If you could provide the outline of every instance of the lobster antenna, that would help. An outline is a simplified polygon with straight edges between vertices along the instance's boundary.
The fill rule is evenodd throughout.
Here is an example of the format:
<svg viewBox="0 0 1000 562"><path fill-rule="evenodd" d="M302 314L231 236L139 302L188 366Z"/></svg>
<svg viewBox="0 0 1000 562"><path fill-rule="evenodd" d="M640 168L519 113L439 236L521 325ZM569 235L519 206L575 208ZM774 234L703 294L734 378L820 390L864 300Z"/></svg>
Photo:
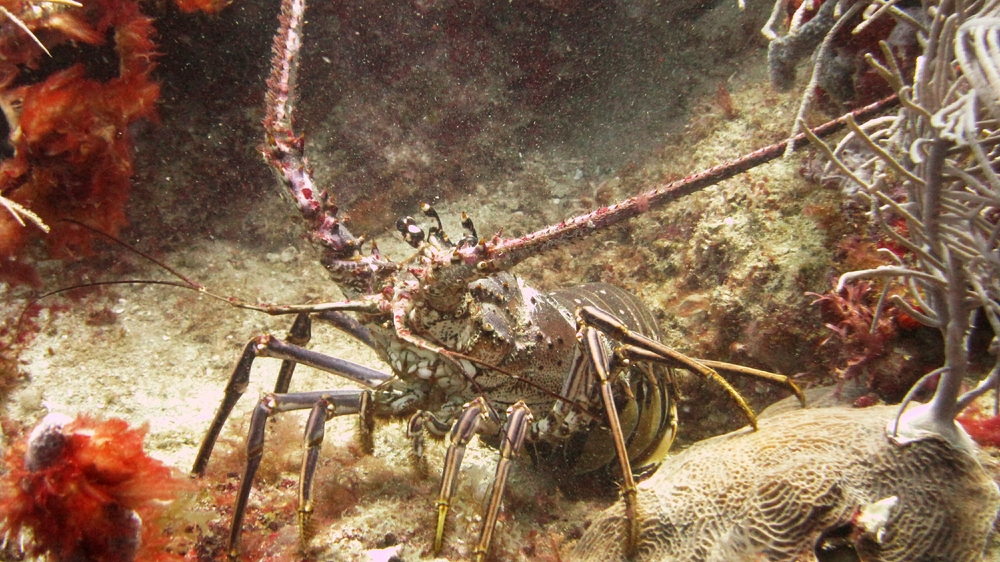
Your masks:
<svg viewBox="0 0 1000 562"><path fill-rule="evenodd" d="M162 285L198 290L187 284L173 281L161 280L137 279L131 279L127 280L100 281L74 285L47 292L29 301L22 310L15 325L15 333L19 333L23 324L24 317L33 306L45 298L77 289L94 287L99 286L133 284L154 285Z"/></svg>
<svg viewBox="0 0 1000 562"><path fill-rule="evenodd" d="M502 238L498 235L491 239L486 247L464 250L466 259L484 263L484 269L490 271L509 268L542 251L566 241L582 237L602 228L618 224L651 208L663 205L781 157L789 147L796 148L809 143L807 133L800 134L760 149L735 160L723 163L683 179L665 184L639 195L589 213L572 218L517 238ZM809 133L821 138L842 130L851 118L867 118L896 105L899 97L893 94L878 101L816 127Z"/></svg>
<svg viewBox="0 0 1000 562"><path fill-rule="evenodd" d="M181 280L189 288L208 293L205 287L191 280L165 263L153 257L147 253L135 247L112 235L78 221L64 218L59 221L72 223L122 246L152 263L160 267ZM66 290L83 287L88 285L81 285L79 286L67 288ZM89 285L109 284L111 282L103 282L101 283L94 283ZM61 290L46 294L46 296L63 291ZM158 284L173 284L160 281ZM123 281L123 283L131 283L135 281Z"/></svg>
<svg viewBox="0 0 1000 562"><path fill-rule="evenodd" d="M236 297L225 296L211 292L206 287L191 280L173 268L143 251L121 240L114 236L72 219L59 219L63 221L73 223L122 246L167 271L182 281L182 283L160 280L132 280L106 281L82 284L64 288L44 294L31 302L29 306L46 297L75 289L93 286L120 284L147 284L171 286L193 290L237 308L262 312L272 315L291 314L306 311L341 310L337 308L314 307L307 305L254 305L246 302ZM358 310L354 306L349 310ZM363 237L357 240L363 241Z"/></svg>

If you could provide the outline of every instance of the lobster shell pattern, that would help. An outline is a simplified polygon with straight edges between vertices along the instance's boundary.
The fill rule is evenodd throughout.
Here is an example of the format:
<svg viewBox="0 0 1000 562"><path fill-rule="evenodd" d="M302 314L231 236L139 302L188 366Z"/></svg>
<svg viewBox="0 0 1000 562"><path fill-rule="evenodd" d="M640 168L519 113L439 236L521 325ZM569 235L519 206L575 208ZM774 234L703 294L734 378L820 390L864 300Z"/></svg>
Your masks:
<svg viewBox="0 0 1000 562"><path fill-rule="evenodd" d="M462 313L446 318L435 310L418 309L413 316L413 334L466 357L455 361L400 341L392 328L370 327L376 348L398 377L376 392L376 416L400 416L420 411L431 412L440 423L427 426L433 434L448 427L463 405L483 395L503 422L504 412L517 401L524 402L538 417L526 438L543 459L574 474L585 474L614 465L615 451L604 417L600 397L592 390L599 384L577 338L576 308L590 305L614 313L628 328L660 342L661 332L648 308L635 295L611 285L595 283L546 293L538 292L510 273L499 273L471 283ZM635 466L648 469L658 463L669 448L676 430L676 407L669 392L667 367L637 362L627 367L617 382L621 391L616 393L629 455ZM610 342L605 341L607 355L614 353Z"/></svg>

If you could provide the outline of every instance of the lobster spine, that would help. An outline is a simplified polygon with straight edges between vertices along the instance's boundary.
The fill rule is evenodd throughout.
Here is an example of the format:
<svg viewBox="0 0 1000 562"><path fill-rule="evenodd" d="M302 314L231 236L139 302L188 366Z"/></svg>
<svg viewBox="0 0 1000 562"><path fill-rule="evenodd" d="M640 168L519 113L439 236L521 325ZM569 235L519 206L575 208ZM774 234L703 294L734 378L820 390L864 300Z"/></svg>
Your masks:
<svg viewBox="0 0 1000 562"><path fill-rule="evenodd" d="M282 10L279 16L279 28L275 36L272 47L273 56L271 73L267 81L265 129L273 136L282 131L286 137L294 137L292 130L292 119L298 63L303 37L305 4L304 0L287 0L282 3Z"/></svg>
<svg viewBox="0 0 1000 562"><path fill-rule="evenodd" d="M291 191L302 214L308 218L316 217L324 208L322 198L315 188L304 158L304 143L301 137L295 135L293 127L293 112L296 95L295 87L304 25L305 0L283 0L278 29L272 45L272 62L271 73L266 83L267 89L265 100L266 115L263 123L267 137L266 143L262 150L265 159L276 171L283 182Z"/></svg>

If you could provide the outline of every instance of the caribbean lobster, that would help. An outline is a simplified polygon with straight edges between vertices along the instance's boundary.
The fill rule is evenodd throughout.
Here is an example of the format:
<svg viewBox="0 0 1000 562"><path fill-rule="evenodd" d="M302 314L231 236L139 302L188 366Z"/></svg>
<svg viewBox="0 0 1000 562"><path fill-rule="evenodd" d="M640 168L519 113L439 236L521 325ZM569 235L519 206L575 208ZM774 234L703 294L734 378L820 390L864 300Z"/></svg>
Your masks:
<svg viewBox="0 0 1000 562"><path fill-rule="evenodd" d="M638 532L636 474L648 474L659 465L676 433L676 396L671 368L681 367L716 382L728 392L754 428L757 422L749 405L716 371L754 376L785 385L802 399L801 391L786 377L724 363L689 358L665 346L651 313L634 295L611 285L591 284L545 293L533 289L508 270L525 259L569 239L584 236L778 157L787 148L805 140L802 135L685 179L518 238L479 237L471 220L463 216L464 236L455 243L448 237L434 208L425 205L422 212L435 223L425 232L412 217L401 218L396 227L417 253L400 263L389 259L348 231L330 194L315 186L304 155L304 140L295 134L292 122L299 51L303 40L305 0L285 0L275 41L272 71L268 82L265 157L291 195L325 253L321 262L349 300L318 305L247 307L273 314L297 315L287 342L266 334L250 340L228 382L224 398L197 456L192 473L203 475L217 439L229 415L247 387L252 363L259 356L283 360L275 390L261 398L253 412L246 444L248 454L228 539L229 556L238 557L241 528L254 478L263 454L266 420L278 412L309 409L300 482L300 527L306 528L313 510L312 489L325 422L335 416L356 415L362 419L362 441L369 452L374 418L407 418L408 433L418 448L423 435L451 436L440 487L434 549L439 552L466 445L476 436L500 449L495 481L474 553L477 560L486 559L511 463L526 447L540 460L574 475L614 471L628 508L627 551L633 550ZM389 374L306 349L313 317L329 322L373 348L391 369ZM303 364L341 375L361 385L358 390L323 390L288 393L295 364ZM843 124L839 119L814 130L817 135L830 134ZM875 112L892 102L884 101L853 113L857 116Z"/></svg>

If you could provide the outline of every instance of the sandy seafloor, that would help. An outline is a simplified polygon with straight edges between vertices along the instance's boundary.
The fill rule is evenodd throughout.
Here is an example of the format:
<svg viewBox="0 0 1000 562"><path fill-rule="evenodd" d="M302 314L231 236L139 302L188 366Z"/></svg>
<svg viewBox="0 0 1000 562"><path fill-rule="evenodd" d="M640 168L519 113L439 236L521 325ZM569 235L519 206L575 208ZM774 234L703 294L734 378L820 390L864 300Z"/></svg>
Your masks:
<svg viewBox="0 0 1000 562"><path fill-rule="evenodd" d="M797 155L743 175L602 235L534 259L514 270L542 290L587 281L609 281L635 291L653 308L669 343L691 354L744 363L798 377L805 384L831 383L834 369L818 354L827 335L806 291L825 292L837 271L834 248L845 232L863 227L842 215L843 194L809 179L810 156ZM221 17L245 21L256 46L242 54L226 47L227 33L241 28L206 19L168 21L173 31L165 33L163 123L137 129L137 174L125 239L214 292L254 302L297 303L340 300L341 294L328 280L289 202L280 196L269 171L253 152L261 137L259 100L274 14L238 3ZM776 94L766 83L764 41L753 38L737 53L718 60L696 48L680 49L676 75L662 68L637 70L643 77L610 85L586 122L560 143L534 145L518 153L515 164L433 201L451 233L459 233L458 216L467 211L481 233L521 234L591 208L721 162L778 139L789 128L801 90ZM188 470L240 350L251 336L267 332L283 335L291 319L238 310L197 292L152 285L125 284L79 291L45 299L38 336L19 355L25 379L4 405L4 415L27 428L50 412L124 418L134 425L148 424L149 453L181 471ZM416 469L408 458L409 444L399 423L381 425L373 458L362 457L352 443L355 421L337 418L329 423L318 488L315 534L308 560L430 560L443 444L428 447L426 474ZM613 498L570 501L525 462L514 473L493 545L492 560L553 560ZM259 491L252 498L245 543L258 559L296 560L295 495L302 414L287 414L271 427ZM240 466L239 446L254 399L274 385L278 361L257 360L249 389L227 427L208 476L176 525L181 547L217 548L230 508L216 504ZM96 256L74 263L38 262L45 291L96 280L170 278L166 272L122 248L100 244ZM497 452L476 443L468 455L442 558L468 559ZM729 401L695 381L687 381L680 431L682 443L740 426ZM752 18L737 28L759 28L761 10L742 16L727 1L687 23L685 34L722 41L733 18ZM385 370L372 350L320 324L309 347ZM320 181L336 176L337 163L324 160L323 122L303 124ZM346 388L335 376L300 367L292 389ZM376 235L381 253L400 260L413 251L389 230ZM237 64L249 59L248 77L214 83L210 77L216 64ZM33 293L0 286L3 315L15 315ZM786 394L763 385L739 383L758 409ZM641 127L625 113L601 115L602 109L640 104ZM720 106L719 87L731 93L735 115ZM308 114L315 115L322 103L304 98ZM170 57L183 52L185 64L171 67ZM588 143L603 132L619 140ZM322 84L302 91L322 92Z"/></svg>

